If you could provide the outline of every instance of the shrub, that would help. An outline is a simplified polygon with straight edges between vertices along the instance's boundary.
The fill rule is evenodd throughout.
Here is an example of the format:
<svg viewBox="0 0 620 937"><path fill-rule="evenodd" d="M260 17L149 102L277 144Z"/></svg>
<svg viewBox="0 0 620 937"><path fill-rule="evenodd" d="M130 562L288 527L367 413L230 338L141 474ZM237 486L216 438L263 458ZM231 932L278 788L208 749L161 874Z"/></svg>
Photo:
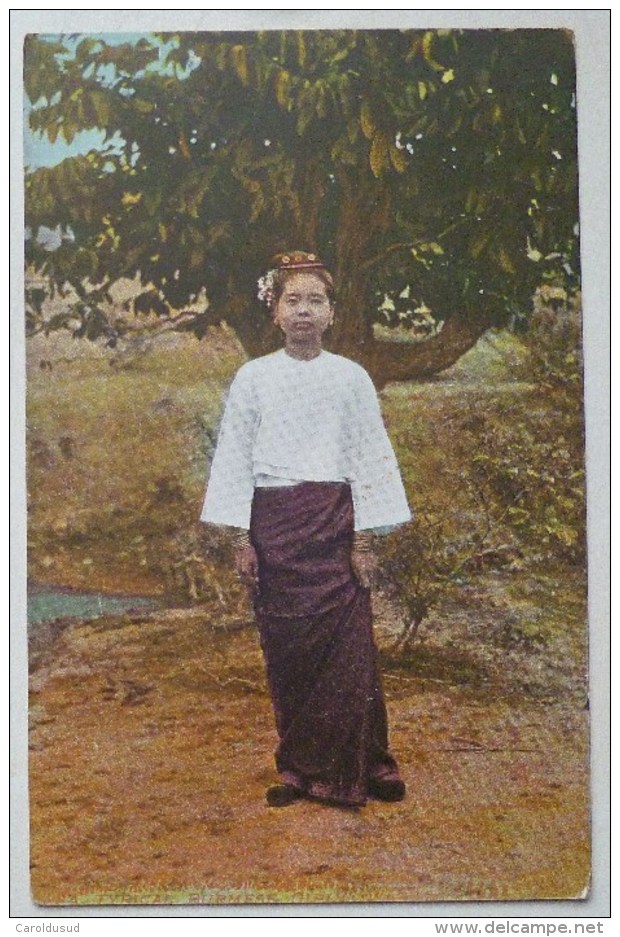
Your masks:
<svg viewBox="0 0 620 937"><path fill-rule="evenodd" d="M430 609L485 569L513 563L584 565L586 552L583 396L578 307L574 304L537 312L524 341L526 353L515 376L528 382L526 387L515 385L514 393L469 390L454 402L438 398L426 432L418 426L408 440L402 439L406 481L416 513L415 521L384 540L380 547L381 586L402 612L403 626L396 645L410 647ZM415 478L416 473L430 475L421 485Z"/></svg>
<svg viewBox="0 0 620 937"><path fill-rule="evenodd" d="M407 648L414 643L420 627L431 609L486 569L511 562L519 555L518 546L500 523L500 513L495 511L487 492L471 469L476 449L476 428L464 420L455 439L454 434L460 421L453 416L444 427L454 443L442 466L434 475L434 485L424 490L424 500L420 503L420 496L410 499L416 508L413 521L379 541L379 586L400 611L403 622L402 629L396 640L396 647ZM412 488L411 479L407 477L408 489Z"/></svg>

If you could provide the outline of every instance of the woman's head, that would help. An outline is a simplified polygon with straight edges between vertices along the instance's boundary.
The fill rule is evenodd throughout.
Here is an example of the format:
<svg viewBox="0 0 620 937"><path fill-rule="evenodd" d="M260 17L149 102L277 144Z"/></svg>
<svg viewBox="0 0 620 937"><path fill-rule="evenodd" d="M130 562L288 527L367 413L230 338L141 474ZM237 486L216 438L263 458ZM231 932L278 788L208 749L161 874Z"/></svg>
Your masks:
<svg viewBox="0 0 620 937"><path fill-rule="evenodd" d="M333 323L334 305L334 289L332 277L315 254L297 251L278 255L272 261L274 266L259 282L259 298L267 302L275 324L283 331L286 337L286 347L309 351L320 349L323 332Z"/></svg>
<svg viewBox="0 0 620 937"><path fill-rule="evenodd" d="M272 259L271 268L264 277L259 279L259 299L266 302L273 316L285 286L290 279L300 273L313 275L322 283L332 309L334 305L334 283L331 275L316 254L299 251L278 254Z"/></svg>

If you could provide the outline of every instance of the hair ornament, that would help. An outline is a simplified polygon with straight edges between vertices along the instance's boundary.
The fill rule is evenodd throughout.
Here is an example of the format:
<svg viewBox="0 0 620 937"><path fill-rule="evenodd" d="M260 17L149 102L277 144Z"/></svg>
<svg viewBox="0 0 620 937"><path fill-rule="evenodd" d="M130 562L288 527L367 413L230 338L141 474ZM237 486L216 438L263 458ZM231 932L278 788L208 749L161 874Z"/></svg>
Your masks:
<svg viewBox="0 0 620 937"><path fill-rule="evenodd" d="M273 300L274 277L276 270L270 270L263 276L258 279L258 291L257 296L260 302L264 302L271 307Z"/></svg>
<svg viewBox="0 0 620 937"><path fill-rule="evenodd" d="M276 255L274 261L277 270L295 270L324 269L324 265L315 253L306 253L302 251Z"/></svg>

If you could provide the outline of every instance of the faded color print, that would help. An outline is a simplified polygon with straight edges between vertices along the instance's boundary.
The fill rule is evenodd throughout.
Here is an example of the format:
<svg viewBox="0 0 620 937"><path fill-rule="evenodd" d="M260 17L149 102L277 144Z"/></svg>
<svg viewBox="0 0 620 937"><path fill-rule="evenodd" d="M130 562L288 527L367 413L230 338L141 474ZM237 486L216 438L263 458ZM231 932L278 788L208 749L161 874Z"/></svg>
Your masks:
<svg viewBox="0 0 620 937"><path fill-rule="evenodd" d="M591 870L588 732L585 475L574 42L564 29L332 30L29 35L25 41L27 426L30 713L29 793L32 895L40 906L310 903L577 900L587 896ZM199 514L228 386L242 363L279 347L279 333L256 299L257 282L271 255L292 245L321 254L336 280L336 313L328 349L359 362L372 376L415 518L378 545L379 575L371 598L393 750L408 790L406 800L345 811L302 800L279 812L265 805L264 790L276 779L274 718L252 609L234 570L227 532L200 524Z"/></svg>

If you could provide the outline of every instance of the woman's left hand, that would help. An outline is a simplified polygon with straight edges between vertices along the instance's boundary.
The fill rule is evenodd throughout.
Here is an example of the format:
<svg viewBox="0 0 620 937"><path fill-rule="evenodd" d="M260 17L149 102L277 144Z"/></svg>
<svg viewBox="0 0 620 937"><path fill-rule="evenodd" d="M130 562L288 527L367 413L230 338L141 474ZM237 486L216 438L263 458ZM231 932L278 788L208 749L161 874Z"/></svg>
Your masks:
<svg viewBox="0 0 620 937"><path fill-rule="evenodd" d="M354 574L361 586L365 588L371 588L373 583L377 567L377 559L374 553L368 550L357 550L353 547L351 558L351 565Z"/></svg>
<svg viewBox="0 0 620 937"><path fill-rule="evenodd" d="M235 565L237 573L251 596L255 594L258 588L258 558L254 548L249 542L236 550L235 555Z"/></svg>

